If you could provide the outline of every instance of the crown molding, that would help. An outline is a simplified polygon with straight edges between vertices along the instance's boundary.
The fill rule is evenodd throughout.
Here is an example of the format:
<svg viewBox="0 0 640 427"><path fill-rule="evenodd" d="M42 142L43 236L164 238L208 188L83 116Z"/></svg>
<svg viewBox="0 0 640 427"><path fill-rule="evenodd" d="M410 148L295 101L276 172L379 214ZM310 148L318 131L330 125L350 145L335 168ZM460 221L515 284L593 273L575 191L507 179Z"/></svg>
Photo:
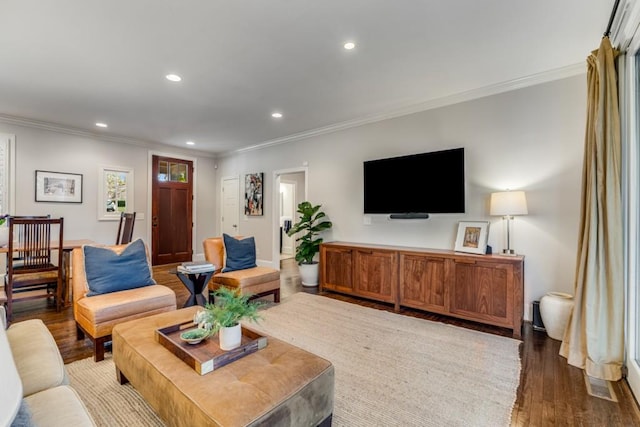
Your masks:
<svg viewBox="0 0 640 427"><path fill-rule="evenodd" d="M380 114L375 114L314 129L263 142L250 146L217 154L198 150L189 150L159 142L149 141L115 135L107 135L82 129L47 122L0 114L0 122L101 140L157 149L159 145L184 153L205 157L220 158L267 148L308 138L322 135L429 110L485 97L586 73L586 67L584 63L580 63L527 76L443 97L432 99L427 99L396 108Z"/></svg>
<svg viewBox="0 0 640 427"><path fill-rule="evenodd" d="M216 157L213 153L196 150L189 150L159 142L150 141L116 135L108 135L83 129L66 126L49 122L13 116L0 114L0 123L4 123L54 132L83 137L109 142L113 142L137 146L150 149L158 149L159 146L169 148L174 151L191 155L196 155L204 157Z"/></svg>
<svg viewBox="0 0 640 427"><path fill-rule="evenodd" d="M334 132L394 118L473 100L523 88L579 75L586 74L586 63L580 63L512 80L435 99L428 99L389 111L310 130L263 142L252 146L230 151L223 154L219 157L224 157L235 154L244 153Z"/></svg>

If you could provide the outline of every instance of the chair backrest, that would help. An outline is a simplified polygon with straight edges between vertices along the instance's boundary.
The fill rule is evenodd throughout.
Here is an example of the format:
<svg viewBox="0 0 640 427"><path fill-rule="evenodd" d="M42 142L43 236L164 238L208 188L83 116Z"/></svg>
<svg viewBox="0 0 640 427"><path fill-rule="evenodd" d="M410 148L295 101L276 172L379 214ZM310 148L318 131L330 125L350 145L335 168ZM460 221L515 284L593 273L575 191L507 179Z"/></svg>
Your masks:
<svg viewBox="0 0 640 427"><path fill-rule="evenodd" d="M204 251L205 259L216 267L216 273L224 267L225 263L225 254L223 238L221 237L214 237L212 238L207 238L203 240L203 247ZM244 236L238 235L233 237L237 239L242 239Z"/></svg>
<svg viewBox="0 0 640 427"><path fill-rule="evenodd" d="M54 219L48 218L24 217L9 217L9 231L8 254L18 253L19 257L15 259L11 256L7 256L7 271L10 277L14 274L19 274L55 270L61 268L63 264L63 218ZM52 264L51 250L57 250L58 255L56 265ZM19 261L19 269L14 272L14 261ZM57 227L57 233L54 227L52 233L52 225Z"/></svg>
<svg viewBox="0 0 640 427"><path fill-rule="evenodd" d="M212 263L217 269L221 269L224 264L224 246L222 237L215 237L211 238L207 238L203 240L203 246L205 258L208 262Z"/></svg>
<svg viewBox="0 0 640 427"><path fill-rule="evenodd" d="M77 247L72 250L71 259L71 267L72 271L71 278L71 285L73 289L73 299L74 303L79 300L85 298L86 294L89 290L88 284L86 276L84 256L84 251L82 247ZM119 255L126 249L127 245L123 244L124 245L97 245L112 250ZM147 259L147 263L151 269L151 257L148 246L145 243L145 248ZM74 311L77 309L74 304Z"/></svg>
<svg viewBox="0 0 640 427"><path fill-rule="evenodd" d="M46 214L48 215L34 216L31 215L27 216L18 216L14 215L9 217L9 221L11 219L46 219L51 217L50 214ZM22 259L22 255L20 251L17 251L13 252L13 257L14 261L18 261ZM20 238L19 234L25 229L23 228L19 228L16 235L13 236L13 240L20 239Z"/></svg>
<svg viewBox="0 0 640 427"><path fill-rule="evenodd" d="M136 212L128 213L122 212L121 215L118 230L116 241L115 245L130 243L132 239L135 222Z"/></svg>

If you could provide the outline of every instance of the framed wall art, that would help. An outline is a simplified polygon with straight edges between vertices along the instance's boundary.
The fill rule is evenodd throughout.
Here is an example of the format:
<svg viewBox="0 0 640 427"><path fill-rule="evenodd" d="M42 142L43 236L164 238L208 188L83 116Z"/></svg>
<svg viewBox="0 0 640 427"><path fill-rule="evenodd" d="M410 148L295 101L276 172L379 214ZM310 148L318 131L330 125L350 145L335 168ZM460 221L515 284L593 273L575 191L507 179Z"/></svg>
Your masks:
<svg viewBox="0 0 640 427"><path fill-rule="evenodd" d="M489 228L490 222L486 221L467 222L462 221L458 223L458 231L454 250L458 252L465 252L479 254L485 254L487 246Z"/></svg>
<svg viewBox="0 0 640 427"><path fill-rule="evenodd" d="M263 216L263 179L264 173L245 174L245 204L244 211L247 216Z"/></svg>
<svg viewBox="0 0 640 427"><path fill-rule="evenodd" d="M132 168L120 167L100 166L98 173L98 220L119 220L122 212L133 212L134 208L134 172Z"/></svg>
<svg viewBox="0 0 640 427"><path fill-rule="evenodd" d="M78 203L82 203L82 185L83 175L81 174L54 172L49 171L35 170L35 201L38 202Z"/></svg>

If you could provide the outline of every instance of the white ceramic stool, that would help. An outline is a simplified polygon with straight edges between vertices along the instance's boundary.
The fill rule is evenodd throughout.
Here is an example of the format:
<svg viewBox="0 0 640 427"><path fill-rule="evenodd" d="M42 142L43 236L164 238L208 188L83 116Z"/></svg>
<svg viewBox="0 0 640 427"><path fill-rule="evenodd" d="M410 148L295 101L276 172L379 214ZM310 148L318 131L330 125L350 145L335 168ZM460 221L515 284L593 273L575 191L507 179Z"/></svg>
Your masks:
<svg viewBox="0 0 640 427"><path fill-rule="evenodd" d="M540 314L548 336L553 339L559 340L563 339L565 330L567 326L570 314L574 304L573 296L569 294L560 292L549 292L542 297L540 301Z"/></svg>

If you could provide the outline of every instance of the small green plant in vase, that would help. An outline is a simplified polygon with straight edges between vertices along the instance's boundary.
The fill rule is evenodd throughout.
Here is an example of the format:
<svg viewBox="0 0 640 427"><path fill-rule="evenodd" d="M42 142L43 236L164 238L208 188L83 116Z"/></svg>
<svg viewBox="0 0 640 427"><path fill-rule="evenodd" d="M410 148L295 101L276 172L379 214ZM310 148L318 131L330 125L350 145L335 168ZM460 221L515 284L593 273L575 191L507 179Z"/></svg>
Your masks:
<svg viewBox="0 0 640 427"><path fill-rule="evenodd" d="M231 350L240 346L242 334L240 321L246 319L256 323L261 317L258 311L263 302L255 300L251 300L251 295L247 294L242 294L235 290L224 287L220 287L213 294L215 303L206 305L204 310L198 311L194 317L194 323L198 324L199 328L209 331L210 336L218 332L219 336L220 348L224 350Z"/></svg>

